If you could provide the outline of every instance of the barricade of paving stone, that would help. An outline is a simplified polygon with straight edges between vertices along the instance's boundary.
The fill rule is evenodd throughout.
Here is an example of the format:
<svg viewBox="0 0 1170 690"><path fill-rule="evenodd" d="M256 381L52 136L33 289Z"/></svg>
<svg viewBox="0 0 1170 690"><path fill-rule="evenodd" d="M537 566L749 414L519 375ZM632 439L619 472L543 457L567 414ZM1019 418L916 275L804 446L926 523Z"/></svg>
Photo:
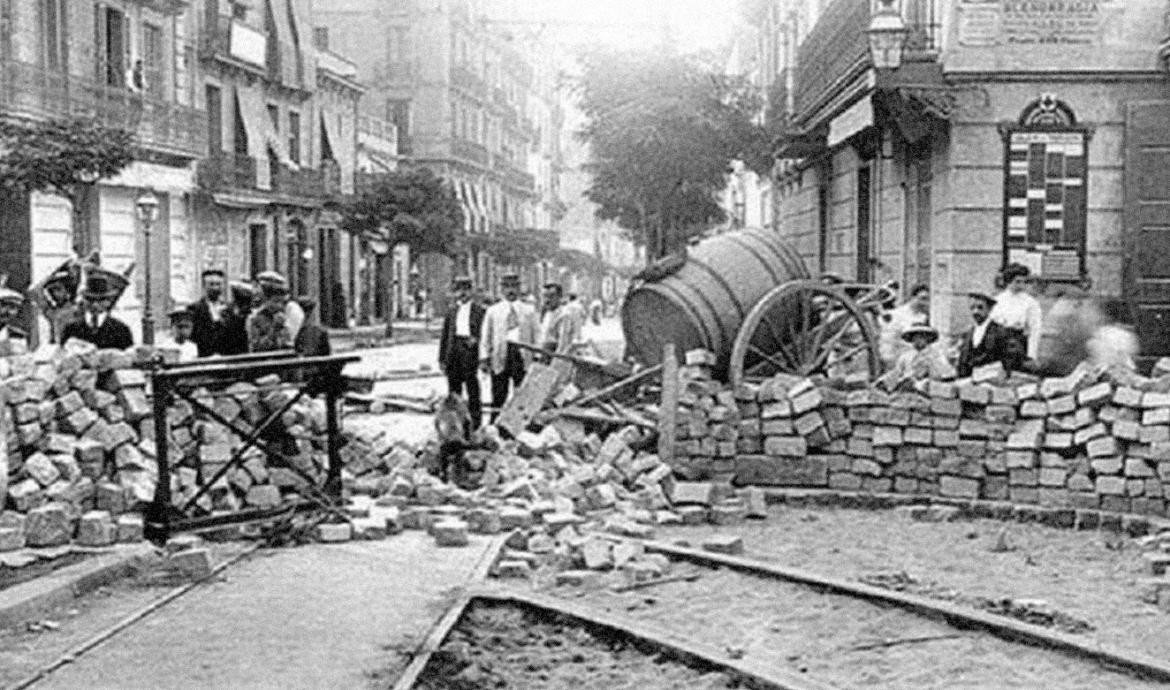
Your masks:
<svg viewBox="0 0 1170 690"><path fill-rule="evenodd" d="M103 350L74 339L63 346L0 359L0 410L7 472L0 476L0 552L31 546L54 546L75 539L88 545L141 539L141 518L134 513L153 499L158 479L157 445L145 365L160 355L167 362L176 354L165 349L142 347L127 351ZM217 414L205 414L184 401L168 409L168 456L171 466L173 501L180 506L188 501L227 464L240 437L219 422L227 420L245 433L287 402L291 392L277 376L250 382L239 382L215 391L199 390L194 393ZM281 427L286 437L278 464L257 447L248 451L243 466L224 473L195 504L207 513L236 511L245 506L273 507L289 497L307 480L289 467L294 466L318 481L326 469L325 409L321 401L303 400L283 414Z"/></svg>
<svg viewBox="0 0 1170 690"><path fill-rule="evenodd" d="M1121 369L1099 370L1083 365L1066 377L1040 379L1007 375L999 364L978 369L970 378L950 382L924 381L911 391L889 393L878 388L845 388L838 384L785 375L734 391L711 380L706 366L682 367L675 470L682 476L697 479L734 480L737 484L818 487L847 491L927 495L1164 516L1170 489L1170 381L1168 361L1156 367L1154 379Z"/></svg>

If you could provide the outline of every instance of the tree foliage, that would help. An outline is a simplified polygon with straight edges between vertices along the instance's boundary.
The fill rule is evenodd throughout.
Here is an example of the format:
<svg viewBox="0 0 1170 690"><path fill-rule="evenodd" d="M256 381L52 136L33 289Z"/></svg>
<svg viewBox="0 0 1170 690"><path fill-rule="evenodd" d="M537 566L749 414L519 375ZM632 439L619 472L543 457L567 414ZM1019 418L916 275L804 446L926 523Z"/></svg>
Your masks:
<svg viewBox="0 0 1170 690"><path fill-rule="evenodd" d="M725 187L732 159L742 160L755 172L766 175L772 166L770 135L758 121L764 102L762 94L743 78L723 75L704 59L659 49L629 50L602 49L584 54L578 89L579 103L588 121L578 135L589 146L591 158L585 169L593 176L585 196L598 205L598 218L616 221L636 244L648 247L647 258L653 260L682 245L690 237L725 219L717 197Z"/></svg>
<svg viewBox="0 0 1170 690"><path fill-rule="evenodd" d="M50 192L76 200L79 188L118 174L133 160L133 134L125 130L105 126L91 119L78 118L65 120L59 119L34 122L15 120L0 120L0 187L15 193Z"/></svg>
<svg viewBox="0 0 1170 690"><path fill-rule="evenodd" d="M383 236L392 246L401 243L408 244L415 253L438 253L454 257L462 250L464 237L462 207L451 185L426 168L411 168L377 176L376 181L342 208L342 227L351 232L361 232Z"/></svg>
<svg viewBox="0 0 1170 690"><path fill-rule="evenodd" d="M470 236L470 244L477 249L489 253L495 261L503 265L519 267L554 258L559 246L559 236L553 231L519 228L499 228L490 234Z"/></svg>
<svg viewBox="0 0 1170 690"><path fill-rule="evenodd" d="M575 248L562 247L557 250L552 259L556 265L574 273L596 277L601 277L609 273L613 270L609 263L605 261L598 256Z"/></svg>

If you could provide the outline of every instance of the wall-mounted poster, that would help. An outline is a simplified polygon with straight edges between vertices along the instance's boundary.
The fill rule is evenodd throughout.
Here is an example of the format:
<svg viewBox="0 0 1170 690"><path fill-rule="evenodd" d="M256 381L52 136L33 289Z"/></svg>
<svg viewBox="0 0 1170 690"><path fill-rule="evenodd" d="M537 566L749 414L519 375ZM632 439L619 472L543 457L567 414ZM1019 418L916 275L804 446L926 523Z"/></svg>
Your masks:
<svg viewBox="0 0 1170 690"><path fill-rule="evenodd" d="M958 40L961 46L974 47L1004 45L1094 45L1100 43L1106 22L1118 0L960 0L958 11Z"/></svg>

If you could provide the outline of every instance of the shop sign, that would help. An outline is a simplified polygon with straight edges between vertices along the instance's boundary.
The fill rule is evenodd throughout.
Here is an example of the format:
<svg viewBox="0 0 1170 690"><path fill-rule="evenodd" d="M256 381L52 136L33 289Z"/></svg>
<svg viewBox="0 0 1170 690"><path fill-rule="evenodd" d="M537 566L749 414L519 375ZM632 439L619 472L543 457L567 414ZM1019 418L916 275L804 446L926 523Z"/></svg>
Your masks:
<svg viewBox="0 0 1170 690"><path fill-rule="evenodd" d="M958 11L958 38L960 45L971 47L1003 45L1017 46L1040 45L1091 45L1100 43L1105 21L1118 0L960 0Z"/></svg>
<svg viewBox="0 0 1170 690"><path fill-rule="evenodd" d="M851 106L831 121L827 141L828 147L833 147L874 124L874 114L871 95Z"/></svg>

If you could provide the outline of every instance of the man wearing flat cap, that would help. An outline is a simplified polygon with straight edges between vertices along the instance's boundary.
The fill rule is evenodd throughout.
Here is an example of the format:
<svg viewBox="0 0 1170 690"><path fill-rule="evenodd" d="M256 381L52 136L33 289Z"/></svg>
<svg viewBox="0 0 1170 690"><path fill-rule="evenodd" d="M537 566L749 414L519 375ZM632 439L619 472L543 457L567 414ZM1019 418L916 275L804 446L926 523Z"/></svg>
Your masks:
<svg viewBox="0 0 1170 690"><path fill-rule="evenodd" d="M97 348L125 350L134 345L133 336L128 326L110 314L114 305L129 284L128 273L120 274L93 264L89 264L84 267L85 282L82 294L83 305L79 317L64 328L61 337L62 344L73 337L93 343Z"/></svg>
<svg viewBox="0 0 1170 690"><path fill-rule="evenodd" d="M287 320L287 307L290 302L290 291L286 280L279 273L268 272L258 277L262 299L261 305L249 315L247 322L249 352L267 352L292 348L294 337L290 331Z"/></svg>
<svg viewBox="0 0 1170 690"><path fill-rule="evenodd" d="M285 321L289 334L290 339L295 339L305 319L305 313L299 303L289 298L285 305ZM267 271L257 275L257 281L263 294L266 285L287 291L291 289L286 277L275 271Z"/></svg>
<svg viewBox="0 0 1170 690"><path fill-rule="evenodd" d="M16 327L15 323L24 304L25 299L22 293L7 287L0 283L0 356L19 354L27 350L28 344L28 333Z"/></svg>
<svg viewBox="0 0 1170 690"><path fill-rule="evenodd" d="M447 377L449 395L462 395L465 389L473 429L477 429L481 422L482 408L480 386L478 376L478 361L479 347L485 310L472 299L472 280L466 276L460 276L453 279L452 284L454 302L445 315L439 348L439 368Z"/></svg>
<svg viewBox="0 0 1170 690"><path fill-rule="evenodd" d="M1003 326L989 318L990 314L996 303L995 299L986 293L976 291L968 293L970 313L973 321L972 329L964 334L957 363L957 370L960 377L970 376L975 368L996 362L1004 362L1006 366L1009 356L1007 342L1008 336Z"/></svg>

